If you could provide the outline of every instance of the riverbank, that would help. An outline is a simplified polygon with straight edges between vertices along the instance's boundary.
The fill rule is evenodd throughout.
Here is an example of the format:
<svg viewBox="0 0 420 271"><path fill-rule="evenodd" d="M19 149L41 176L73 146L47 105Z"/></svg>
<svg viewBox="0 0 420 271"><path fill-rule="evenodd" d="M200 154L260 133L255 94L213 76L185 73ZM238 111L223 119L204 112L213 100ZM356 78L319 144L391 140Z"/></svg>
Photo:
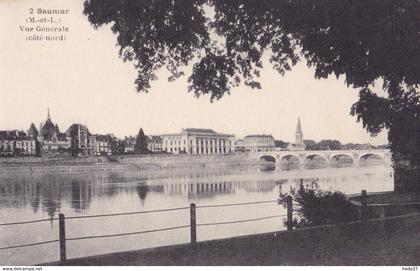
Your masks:
<svg viewBox="0 0 420 271"><path fill-rule="evenodd" d="M207 164L203 167L198 164L178 164L164 167L156 164L106 163L71 164L67 165L41 164L17 165L9 164L4 167L0 166L0 179L9 182L30 182L45 179L65 180L71 178L78 180L125 180L136 181L153 180L153 184L165 184L169 180L184 183L195 182L199 180L208 182L215 181L224 181L231 182L233 177L236 181L269 181L277 183L284 183L288 180L305 180L309 182L320 179L330 180L337 177L337 170L339 170L340 178L340 183L350 180L358 180L361 174L375 176L379 174L388 177L391 169L380 166L362 167L343 167L339 169L332 167L308 169L300 168L291 170L285 169L278 165L274 166L270 164L256 162L240 163L219 163ZM375 181L369 185L370 191L393 191L393 186L388 183L384 188L380 182ZM323 189L341 189L338 185L327 182L325 185L321 185ZM344 187L346 193L360 193L360 189L350 189L348 185ZM366 185L361 188L366 189Z"/></svg>
<svg viewBox="0 0 420 271"><path fill-rule="evenodd" d="M365 214L369 217L374 218L386 217L413 213L420 212L420 195L416 193L408 194L410 193L398 193L394 191L389 191L387 192L371 193L366 196L367 213ZM362 206L362 195L350 195L349 198L350 202L357 206Z"/></svg>
<svg viewBox="0 0 420 271"><path fill-rule="evenodd" d="M389 218L374 219L364 223L359 221L355 222L299 229L292 231L287 231L201 242L194 244L187 244L135 251L125 252L68 260L64 265L125 265L129 266L148 265L399 265L419 265L420 259L420 238L418 227L420 220L420 213ZM61 265L56 262L46 265Z"/></svg>
<svg viewBox="0 0 420 271"><path fill-rule="evenodd" d="M182 169L227 168L258 165L265 164L262 162L255 161L244 154L235 154L233 155L212 155L204 156L182 155L143 155L137 156L133 155L127 156L80 157L22 157L0 158L0 176L6 176L18 174L29 174L63 172L107 171L126 171L135 170L146 171L161 170Z"/></svg>
<svg viewBox="0 0 420 271"><path fill-rule="evenodd" d="M312 169L303 168L291 170L284 170L278 167L273 171L261 171L259 167L214 168L141 170L64 172L23 174L17 174L10 178L0 178L1 204L0 211L3 223L55 218L62 212L66 217L134 212L188 206L191 202L200 206L262 201L276 201L281 188L289 191L289 187L297 187L303 178L305 184L317 179L322 189L338 190L348 193L356 193L363 189L370 191L382 191L392 187L392 181L384 178L389 167L356 167ZM189 223L189 210L179 211L110 218L73 220L66 221L66 230L69 238L86 236L125 233L153 229L160 229ZM67 257L71 258L172 245L189 241L189 228L173 231L109 238L89 239L77 241L69 241ZM198 210L198 223L218 222L249 219L286 213L282 207L273 202L266 205L256 205L234 206L226 208L207 208ZM197 233L198 240L225 238L240 235L278 231L284 229L282 218L267 221L222 225L214 227L199 227ZM4 234L0 235L0 242L5 245L19 245L39 241L58 239L57 224L55 220L50 226L49 222L31 224L17 228L13 226L4 228ZM53 244L12 250L0 254L0 261L10 265L23 264L36 264L59 260L58 244Z"/></svg>

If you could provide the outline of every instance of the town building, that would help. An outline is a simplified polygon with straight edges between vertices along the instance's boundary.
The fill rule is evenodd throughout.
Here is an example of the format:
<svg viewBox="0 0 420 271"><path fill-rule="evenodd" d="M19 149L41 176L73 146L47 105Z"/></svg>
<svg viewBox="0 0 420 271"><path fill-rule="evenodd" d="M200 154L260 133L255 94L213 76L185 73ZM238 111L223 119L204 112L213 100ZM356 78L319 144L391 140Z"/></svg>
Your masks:
<svg viewBox="0 0 420 271"><path fill-rule="evenodd" d="M245 137L243 141L243 145L246 152L271 151L275 149L275 140L273 136L271 135L249 135Z"/></svg>
<svg viewBox="0 0 420 271"><path fill-rule="evenodd" d="M34 123L31 123L31 124L27 132L27 136L29 136L29 137L37 139L39 135L39 132L36 127Z"/></svg>
<svg viewBox="0 0 420 271"><path fill-rule="evenodd" d="M245 148L244 141L243 139L238 139L238 141L237 139L235 143L235 147L234 149L235 153L241 153L245 152Z"/></svg>
<svg viewBox="0 0 420 271"><path fill-rule="evenodd" d="M136 138L132 136L128 137L126 137L122 140L124 148L124 153L129 154L133 154L135 152L134 147L136 140Z"/></svg>
<svg viewBox="0 0 420 271"><path fill-rule="evenodd" d="M12 131L0 131L0 156L9 156L20 155L24 156L29 155L37 155L36 146L36 142L35 138L29 136L23 131L14 130Z"/></svg>
<svg viewBox="0 0 420 271"><path fill-rule="evenodd" d="M275 144L276 150L287 150L290 143L282 141L283 140L275 140Z"/></svg>
<svg viewBox="0 0 420 271"><path fill-rule="evenodd" d="M109 135L95 135L96 142L95 149L96 155L101 155L105 154L107 155L111 155L113 150L113 145L115 141L113 136L108 134Z"/></svg>
<svg viewBox="0 0 420 271"><path fill-rule="evenodd" d="M303 134L301 126L300 118L298 118L297 129L296 127L295 138L295 143L293 143L289 144L288 149L291 150L305 150L305 146L303 138Z"/></svg>
<svg viewBox="0 0 420 271"><path fill-rule="evenodd" d="M149 152L156 153L162 152L162 137L158 136L147 136L147 148Z"/></svg>
<svg viewBox="0 0 420 271"><path fill-rule="evenodd" d="M88 129L85 125L75 123L70 126L66 132L67 137L70 139L70 153L74 155L96 155L97 146L96 145L96 137L91 134Z"/></svg>
<svg viewBox="0 0 420 271"><path fill-rule="evenodd" d="M61 133L57 124L54 124L51 119L49 110L48 108L47 119L45 122L40 124L39 134L37 139L40 145L41 154L50 154L64 152L70 147L70 139L65 133ZM34 135L36 132L31 125L29 132Z"/></svg>
<svg viewBox="0 0 420 271"><path fill-rule="evenodd" d="M162 150L169 153L178 154L182 153L187 154L207 155L216 154L230 154L234 152L235 143L235 139L233 135L216 133L214 130L208 129L187 128L182 130L181 133L175 134L169 134L161 135L162 139Z"/></svg>

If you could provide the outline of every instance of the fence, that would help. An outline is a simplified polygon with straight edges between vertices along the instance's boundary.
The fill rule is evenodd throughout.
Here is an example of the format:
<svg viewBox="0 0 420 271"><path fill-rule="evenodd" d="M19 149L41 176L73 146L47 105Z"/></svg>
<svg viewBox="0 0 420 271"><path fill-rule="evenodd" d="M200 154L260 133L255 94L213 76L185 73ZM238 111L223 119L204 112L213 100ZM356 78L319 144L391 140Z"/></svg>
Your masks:
<svg viewBox="0 0 420 271"><path fill-rule="evenodd" d="M243 203L237 203L210 205L197 205L192 203L188 206L183 207L143 211L119 213L94 215L65 217L61 212L58 217L51 220L59 222L59 238L57 239L40 242L17 245L5 247L0 247L0 250L4 250L41 245L53 243L59 243L60 260L63 264L67 259L66 252L66 246L67 242L72 241L89 239L113 237L134 235L157 232L167 231L184 228L190 228L190 243L194 245L197 241L197 227L232 224L263 220L280 217L285 217L288 232L293 230L293 206L292 198L289 196L286 203L287 210L286 214L282 214L241 220L223 221L208 223L197 223L196 219L197 215L197 209L214 208L218 208L232 206L247 205L251 205L277 202L276 200L247 202ZM65 224L66 220L81 219L86 219L102 217L124 216L151 213L155 213L168 212L182 210L186 210L190 209L190 223L187 225L183 225L142 231L119 233L103 235L95 235L70 238L66 238L66 233ZM370 206L382 206L405 205L420 205L420 202L401 203L367 204L367 195L366 190L362 190L360 204L356 204L361 207L361 221L366 222L368 218L367 209ZM5 226L9 226L22 224L43 223L52 219L39 219L39 220L5 223L0 224L0 227Z"/></svg>
<svg viewBox="0 0 420 271"><path fill-rule="evenodd" d="M287 217L287 229L292 230L293 209L292 198L289 196L287 203L287 214L276 215L261 217L239 220L223 221L207 223L199 223L198 225L196 220L197 214L197 209L218 208L233 206L248 205L271 203L276 203L276 200L247 202L241 203L236 203L209 205L201 205L197 206L193 202L189 206L174 208L151 210L132 212L106 214L79 216L74 216L66 217L64 214L60 213L58 218L48 219L42 219L29 221L5 223L0 224L0 227L24 224L29 224L56 221L58 220L59 226L59 238L57 239L39 242L4 247L0 247L0 250L4 250L11 249L35 246L53 243L59 243L60 261L64 263L67 259L66 250L66 246L67 242L79 240L125 236L167 231L184 228L190 228L190 243L194 245L197 241L197 227L202 227L218 225L222 225L264 220L272 218L283 217ZM182 210L190 209L190 223L187 225L183 225L157 229L133 232L118 233L103 235L95 235L70 238L66 238L66 220L98 218L99 217L109 217L133 215L152 213L168 212Z"/></svg>

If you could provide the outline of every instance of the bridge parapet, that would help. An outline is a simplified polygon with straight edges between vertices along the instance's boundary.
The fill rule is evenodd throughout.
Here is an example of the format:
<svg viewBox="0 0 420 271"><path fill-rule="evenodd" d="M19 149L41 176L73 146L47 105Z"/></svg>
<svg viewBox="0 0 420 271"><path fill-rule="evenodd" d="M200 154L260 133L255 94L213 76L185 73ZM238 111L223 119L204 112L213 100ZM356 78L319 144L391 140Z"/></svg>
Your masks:
<svg viewBox="0 0 420 271"><path fill-rule="evenodd" d="M314 159L315 157L319 157L325 160L326 164L337 160L341 157L348 157L352 159L354 164L362 160L366 160L367 158L372 156L379 157L384 160L385 163L391 163L391 154L390 150L386 149L372 149L370 150L318 150L290 151L274 151L260 152L250 153L251 156L255 156L255 158L258 161L263 159L269 161L274 161L279 164L281 161L286 159L287 161L294 160L294 161L298 160L301 164L305 163L306 159Z"/></svg>

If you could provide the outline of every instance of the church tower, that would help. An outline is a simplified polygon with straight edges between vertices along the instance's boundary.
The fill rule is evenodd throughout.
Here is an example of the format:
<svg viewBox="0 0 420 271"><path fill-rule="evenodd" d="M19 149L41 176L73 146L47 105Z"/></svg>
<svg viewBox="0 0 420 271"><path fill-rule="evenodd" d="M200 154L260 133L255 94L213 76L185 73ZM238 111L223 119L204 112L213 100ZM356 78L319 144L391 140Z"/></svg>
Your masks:
<svg viewBox="0 0 420 271"><path fill-rule="evenodd" d="M303 135L302 129L301 126L300 118L298 118L298 121L295 136L295 141L296 147L300 148L304 148Z"/></svg>

